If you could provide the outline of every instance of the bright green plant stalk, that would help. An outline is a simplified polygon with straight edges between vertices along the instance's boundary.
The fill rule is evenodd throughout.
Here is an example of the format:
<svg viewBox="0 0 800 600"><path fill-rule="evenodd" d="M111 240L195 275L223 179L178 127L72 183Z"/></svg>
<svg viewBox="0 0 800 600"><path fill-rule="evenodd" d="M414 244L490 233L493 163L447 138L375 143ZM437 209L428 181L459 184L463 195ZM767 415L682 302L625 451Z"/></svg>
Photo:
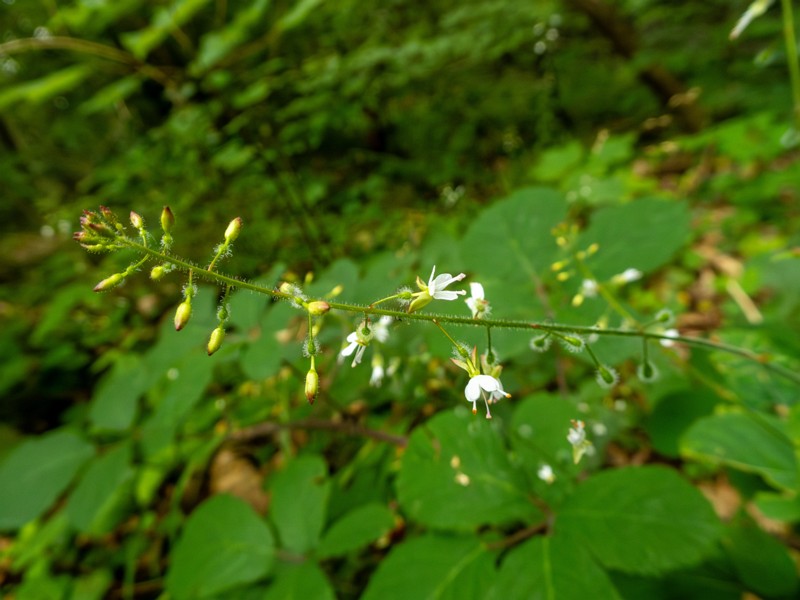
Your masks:
<svg viewBox="0 0 800 600"><path fill-rule="evenodd" d="M795 129L800 133L800 59L798 59L797 43L795 31L792 4L791 0L782 0L783 29L786 48L787 60L789 71L793 102L793 113Z"/></svg>
<svg viewBox="0 0 800 600"><path fill-rule="evenodd" d="M636 329L614 328L599 329L595 327L513 320L463 317L450 315L423 313L408 313L403 311L378 308L371 306L325 300L331 309L364 315L389 316L403 320L510 329L568 333L588 335L592 334L610 336L672 341L703 349L728 353L757 363L768 371L800 384L800 374L775 362L768 356L743 348L706 339L684 336L673 336ZM292 294L232 277L219 272L209 271L177 256L148 247L122 234L117 234L116 239L117 243L150 257L161 263L170 264L181 270L194 273L196 278L223 285L227 285L280 299L293 300Z"/></svg>

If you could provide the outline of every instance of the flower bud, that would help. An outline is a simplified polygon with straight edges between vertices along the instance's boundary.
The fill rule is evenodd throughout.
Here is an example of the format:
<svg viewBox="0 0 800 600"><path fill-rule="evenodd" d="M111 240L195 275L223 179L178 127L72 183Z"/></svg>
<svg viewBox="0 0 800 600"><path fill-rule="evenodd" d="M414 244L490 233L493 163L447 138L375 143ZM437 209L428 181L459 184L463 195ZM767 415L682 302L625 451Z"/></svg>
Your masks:
<svg viewBox="0 0 800 600"><path fill-rule="evenodd" d="M429 304L433 299L429 293L425 292L420 292L407 308L407 311L409 314L421 309Z"/></svg>
<svg viewBox="0 0 800 600"><path fill-rule="evenodd" d="M162 211L160 220L162 229L166 233L170 232L174 224L175 220L174 215L171 210L169 206L164 206Z"/></svg>
<svg viewBox="0 0 800 600"><path fill-rule="evenodd" d="M323 301L314 301L307 304L308 313L314 316L318 316L322 315L326 313L330 310L330 306L327 302Z"/></svg>
<svg viewBox="0 0 800 600"><path fill-rule="evenodd" d="M175 329L179 331L185 327L189 320L192 310L191 304L189 300L185 300L177 308L174 320Z"/></svg>
<svg viewBox="0 0 800 600"><path fill-rule="evenodd" d="M116 216L109 208L104 206L99 206L100 210L104 218L110 223L119 229L121 227L119 222Z"/></svg>
<svg viewBox="0 0 800 600"><path fill-rule="evenodd" d="M221 347L223 340L225 336L225 329L221 326L219 326L213 330L210 336L207 346L207 352L209 356L215 353Z"/></svg>
<svg viewBox="0 0 800 600"><path fill-rule="evenodd" d="M226 230L224 235L226 243L230 244L237 239L241 230L242 224L242 219L238 217L231 221Z"/></svg>
<svg viewBox="0 0 800 600"><path fill-rule="evenodd" d="M319 377L317 372L313 366L312 366L307 373L305 381L305 394L309 404L313 404L314 400L318 393L319 389Z"/></svg>
<svg viewBox="0 0 800 600"><path fill-rule="evenodd" d="M166 271L162 265L157 266L153 267L150 274L150 278L155 281L161 279L165 275Z"/></svg>
<svg viewBox="0 0 800 600"><path fill-rule="evenodd" d="M137 213L131 210L130 215L130 221L133 227L137 229L140 229L144 227L144 222L142 217Z"/></svg>
<svg viewBox="0 0 800 600"><path fill-rule="evenodd" d="M106 291L111 289L119 285L124 279L123 273L116 273L101 281L94 287L93 291L97 292Z"/></svg>

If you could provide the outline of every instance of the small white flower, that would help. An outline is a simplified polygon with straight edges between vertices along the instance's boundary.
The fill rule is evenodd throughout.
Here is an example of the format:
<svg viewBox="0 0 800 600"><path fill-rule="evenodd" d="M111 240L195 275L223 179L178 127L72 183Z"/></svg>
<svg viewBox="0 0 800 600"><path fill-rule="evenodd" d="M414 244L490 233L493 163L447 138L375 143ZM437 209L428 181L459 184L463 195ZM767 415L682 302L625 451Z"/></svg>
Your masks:
<svg viewBox="0 0 800 600"><path fill-rule="evenodd" d="M670 338L676 338L680 336L680 332L676 329L673 328L663 331L662 335L666 336ZM668 339L660 339L659 342L663 347L673 347L676 343L672 340Z"/></svg>
<svg viewBox="0 0 800 600"><path fill-rule="evenodd" d="M428 282L428 293L433 299L448 300L455 300L460 295L466 294L465 290L453 291L445 291L446 287L455 282L463 280L466 275L462 273L453 277L450 273L444 273L435 277L435 264Z"/></svg>
<svg viewBox="0 0 800 600"><path fill-rule="evenodd" d="M393 318L389 316L383 316L373 325L372 329L374 337L379 343L384 343L388 340L389 334L389 326L392 322Z"/></svg>
<svg viewBox="0 0 800 600"><path fill-rule="evenodd" d="M371 363L372 369L369 385L373 387L379 387L382 383L383 379L385 375L384 362L383 358L380 354L376 353L373 358Z"/></svg>
<svg viewBox="0 0 800 600"><path fill-rule="evenodd" d="M479 374L471 377L465 389L465 396L468 402L473 403L473 415L477 412L476 404L479 399L483 398L487 411L486 418L490 420L491 416L489 405L504 397L508 398L511 396L504 391L500 380L489 375Z"/></svg>
<svg viewBox="0 0 800 600"><path fill-rule="evenodd" d="M366 321L362 321L354 332L348 335L346 339L348 345L340 352L340 356L347 357L354 354L352 365L354 367L360 363L362 359L367 346L373 337L373 329Z"/></svg>
<svg viewBox="0 0 800 600"><path fill-rule="evenodd" d="M579 420L571 420L573 427L568 430L567 439L573 448L573 458L575 465L579 462L583 455L590 452L593 448L592 443L586 439L585 425L583 421Z"/></svg>
<svg viewBox="0 0 800 600"><path fill-rule="evenodd" d="M635 268L629 268L619 274L615 275L612 279L615 283L619 284L623 284L633 282L638 280L642 278L643 274L641 271Z"/></svg>
<svg viewBox="0 0 800 600"><path fill-rule="evenodd" d="M584 279L581 283L581 287L580 294L584 297L588 298L592 298L597 296L598 288L598 284L596 280L592 279Z"/></svg>
<svg viewBox="0 0 800 600"><path fill-rule="evenodd" d="M466 299L465 301L471 312L474 319L482 317L490 312L489 302L485 299L484 288L479 282L471 282L470 285L471 297Z"/></svg>
<svg viewBox="0 0 800 600"><path fill-rule="evenodd" d="M537 476L543 481L551 485L555 480L555 475L552 468L549 464L544 464L539 468L537 472Z"/></svg>

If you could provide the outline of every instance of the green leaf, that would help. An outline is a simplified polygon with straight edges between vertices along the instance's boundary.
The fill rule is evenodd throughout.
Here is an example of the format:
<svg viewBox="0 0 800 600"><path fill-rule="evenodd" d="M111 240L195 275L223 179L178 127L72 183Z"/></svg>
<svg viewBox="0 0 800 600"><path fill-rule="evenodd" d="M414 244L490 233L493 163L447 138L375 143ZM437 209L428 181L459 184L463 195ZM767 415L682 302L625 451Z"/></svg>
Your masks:
<svg viewBox="0 0 800 600"><path fill-rule="evenodd" d="M97 570L76 579L70 596L70 600L102 600L114 581L112 573L107 570Z"/></svg>
<svg viewBox="0 0 800 600"><path fill-rule="evenodd" d="M271 514L272 520L277 528L282 547L297 553L305 553L317 546L324 523L330 491L330 483L327 478L327 465L319 456L311 455L298 457L274 475L270 483L272 495Z"/></svg>
<svg viewBox="0 0 800 600"><path fill-rule="evenodd" d="M92 455L94 451L93 446L75 433L68 431L56 431L26 441L13 450L0 467L0 489L4 491L0 496L0 529L15 529L41 515L58 497L66 488L77 472Z"/></svg>
<svg viewBox="0 0 800 600"><path fill-rule="evenodd" d="M595 243L599 244L599 251L587 260L587 265L599 280L605 280L630 268L635 268L647 274L667 263L672 257L688 240L690 229L690 213L685 203L654 198L642 198L620 206L612 206L599 210L592 216L590 226L580 235L577 245L581 249Z"/></svg>
<svg viewBox="0 0 800 600"><path fill-rule="evenodd" d="M79 112L85 115L91 115L106 109L112 108L118 103L124 100L139 89L144 81L138 76L129 76L120 79L106 86L93 95L90 99L80 105Z"/></svg>
<svg viewBox="0 0 800 600"><path fill-rule="evenodd" d="M263 16L270 4L271 0L254 0L236 13L229 25L205 34L201 39L196 59L190 67L190 73L197 75L204 72L224 58L249 38L252 30L263 23Z"/></svg>
<svg viewBox="0 0 800 600"><path fill-rule="evenodd" d="M532 280L537 280L549 270L557 251L551 230L566 217L566 203L560 193L550 188L534 187L517 190L507 198L494 203L477 217L463 237L460 249L465 268L477 273L489 275L496 280L504 280L511 284L518 282L529 285Z"/></svg>
<svg viewBox="0 0 800 600"><path fill-rule="evenodd" d="M259 337L245 348L241 362L241 366L246 376L255 380L262 380L275 374L284 357L293 356L292 351L296 352L296 348L289 349L288 345L282 344L277 338L277 333L285 327L290 317L295 313L288 303L282 303L272 307L261 320Z"/></svg>
<svg viewBox="0 0 800 600"><path fill-rule="evenodd" d="M115 511L130 493L130 488L123 485L131 479L133 472L130 465L131 457L131 444L123 443L105 454L94 459L68 500L65 511L71 523L80 531L86 533L104 533L111 530L116 524Z"/></svg>
<svg viewBox="0 0 800 600"><path fill-rule="evenodd" d="M530 521L538 519L541 514L528 498L524 475L510 464L497 429L486 419L472 415L465 407L455 411L438 415L414 431L404 454L397 482L398 498L402 507L414 519L425 525L439 529L470 530L486 524L504 524L516 521Z"/></svg>
<svg viewBox="0 0 800 600"><path fill-rule="evenodd" d="M556 183L560 181L571 171L577 167L582 162L585 152L579 141L573 141L568 144L547 150L543 154L530 173L533 178L539 181Z"/></svg>
<svg viewBox="0 0 800 600"><path fill-rule="evenodd" d="M768 492L758 492L755 496L754 503L762 514L769 519L793 523L800 522L800 498L793 494L789 495L788 497Z"/></svg>
<svg viewBox="0 0 800 600"><path fill-rule="evenodd" d="M783 423L765 414L759 414L757 420L748 414L734 413L726 413L700 419L688 430L682 440L681 449L683 455L690 458L706 460L716 464L722 464L743 471L760 475L772 484L790 491L797 490L798 484L798 467L792 443L785 433Z"/></svg>
<svg viewBox="0 0 800 600"><path fill-rule="evenodd" d="M322 558L343 555L360 548L376 540L391 530L394 525L394 516L388 508L381 504L371 503L354 509L346 514L332 525L324 535L317 551L317 555Z"/></svg>
<svg viewBox="0 0 800 600"><path fill-rule="evenodd" d="M729 528L722 542L742 582L752 591L762 597L793 597L798 587L797 569L788 551L781 543L754 525L744 525Z"/></svg>
<svg viewBox="0 0 800 600"><path fill-rule="evenodd" d="M580 598L590 598L594 600L612 599L618 600L620 597L604 570L600 568L583 548L576 543L556 537L537 537L512 550L502 563L495 581L486 599L524 598L528 600L570 600Z"/></svg>
<svg viewBox="0 0 800 600"><path fill-rule="evenodd" d="M177 599L213 597L226 590L258 580L268 574L272 567L274 555L273 537L268 527L249 505L237 498L225 494L208 499L190 515L172 554L172 561L166 579L166 590Z"/></svg>
<svg viewBox="0 0 800 600"><path fill-rule="evenodd" d="M711 507L700 492L673 471L662 467L640 467L607 471L594 475L579 486L558 512L555 531L571 538L590 551L602 565L628 573L655 574L699 563L711 549L719 534L719 523Z"/></svg>
<svg viewBox="0 0 800 600"><path fill-rule="evenodd" d="M120 358L110 371L106 374L98 385L89 412L89 418L95 428L102 431L122 431L127 429L133 424L137 411L139 398L147 388L147 373L141 359L135 355L126 354Z"/></svg>
<svg viewBox="0 0 800 600"><path fill-rule="evenodd" d="M277 29L284 32L288 31L300 25L323 0L299 0L293 4L291 10L280 18L277 24Z"/></svg>
<svg viewBox="0 0 800 600"><path fill-rule="evenodd" d="M381 563L369 582L362 600L406 600L411 599L438 600L464 598L482 598L486 592L494 571L491 557L476 538L448 538L429 535L396 545Z"/></svg>
<svg viewBox="0 0 800 600"><path fill-rule="evenodd" d="M265 594L258 597L263 600L335 600L335 595L325 575L315 562L306 562L299 564L279 563L276 567L275 577Z"/></svg>
<svg viewBox="0 0 800 600"><path fill-rule="evenodd" d="M73 65L34 80L9 87L0 92L0 111L16 103L22 102L29 104L39 104L55 96L66 93L77 87L93 72L93 68L87 65Z"/></svg>
<svg viewBox="0 0 800 600"><path fill-rule="evenodd" d="M211 0L174 0L169 6L158 9L150 25L145 28L135 32L126 33L120 36L123 44L127 48L139 59L144 59L150 51L159 45L174 31L182 26Z"/></svg>
<svg viewBox="0 0 800 600"><path fill-rule="evenodd" d="M646 421L646 428L650 435L654 448L663 455L677 458L680 452L680 439L690 426L699 419L712 413L719 398L709 391L685 389L674 392L659 400L659 403Z"/></svg>

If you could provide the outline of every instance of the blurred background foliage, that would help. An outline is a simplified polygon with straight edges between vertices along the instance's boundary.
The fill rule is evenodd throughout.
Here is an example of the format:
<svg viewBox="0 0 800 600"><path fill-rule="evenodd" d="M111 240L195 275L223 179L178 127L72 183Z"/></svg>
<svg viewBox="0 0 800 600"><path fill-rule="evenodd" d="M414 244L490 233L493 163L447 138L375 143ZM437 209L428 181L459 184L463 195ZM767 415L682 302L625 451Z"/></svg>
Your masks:
<svg viewBox="0 0 800 600"><path fill-rule="evenodd" d="M728 39L747 2L431 0L166 0L4 0L0 5L0 232L0 589L8 598L287 598L537 597L686 598L793 597L797 589L797 387L729 355L652 349L662 379L647 387L634 378L641 344L603 339L594 346L623 376L612 392L596 387L590 361L560 352L534 356L523 333L494 332L512 401L499 405L492 425L466 414L460 374L449 364L450 344L434 327L397 325L379 351L388 373L380 387L369 386L369 369L337 365L336 354L354 322L331 314L322 327L322 395L312 408L302 395L304 319L288 307L247 293L233 296L231 329L222 351L208 359L204 344L215 323L215 290L203 287L188 328L175 334L170 320L184 281L173 275L156 286L143 275L107 295L93 294L94 283L129 264L130 255L89 256L69 239L82 209L106 204L122 216L134 209L154 224L167 203L177 216L176 251L202 263L234 215L246 225L224 270L270 285L296 279L311 293L370 303L438 267L482 281L496 316L618 326L623 312L644 323L665 306L678 313L680 332L712 337L778 358L800 355L798 160L785 42L786 2L754 20L735 42ZM597 452L574 467L566 440L570 418L585 419ZM587 273L607 285L617 305L595 297L573 302ZM582 272L574 262L559 273L550 266L597 242L601 249ZM636 267L645 278L620 287L611 278ZM484 332L458 329L459 340L485 345ZM552 484L536 476L545 463L555 470ZM572 245L558 247L552 235L560 226Z"/></svg>

